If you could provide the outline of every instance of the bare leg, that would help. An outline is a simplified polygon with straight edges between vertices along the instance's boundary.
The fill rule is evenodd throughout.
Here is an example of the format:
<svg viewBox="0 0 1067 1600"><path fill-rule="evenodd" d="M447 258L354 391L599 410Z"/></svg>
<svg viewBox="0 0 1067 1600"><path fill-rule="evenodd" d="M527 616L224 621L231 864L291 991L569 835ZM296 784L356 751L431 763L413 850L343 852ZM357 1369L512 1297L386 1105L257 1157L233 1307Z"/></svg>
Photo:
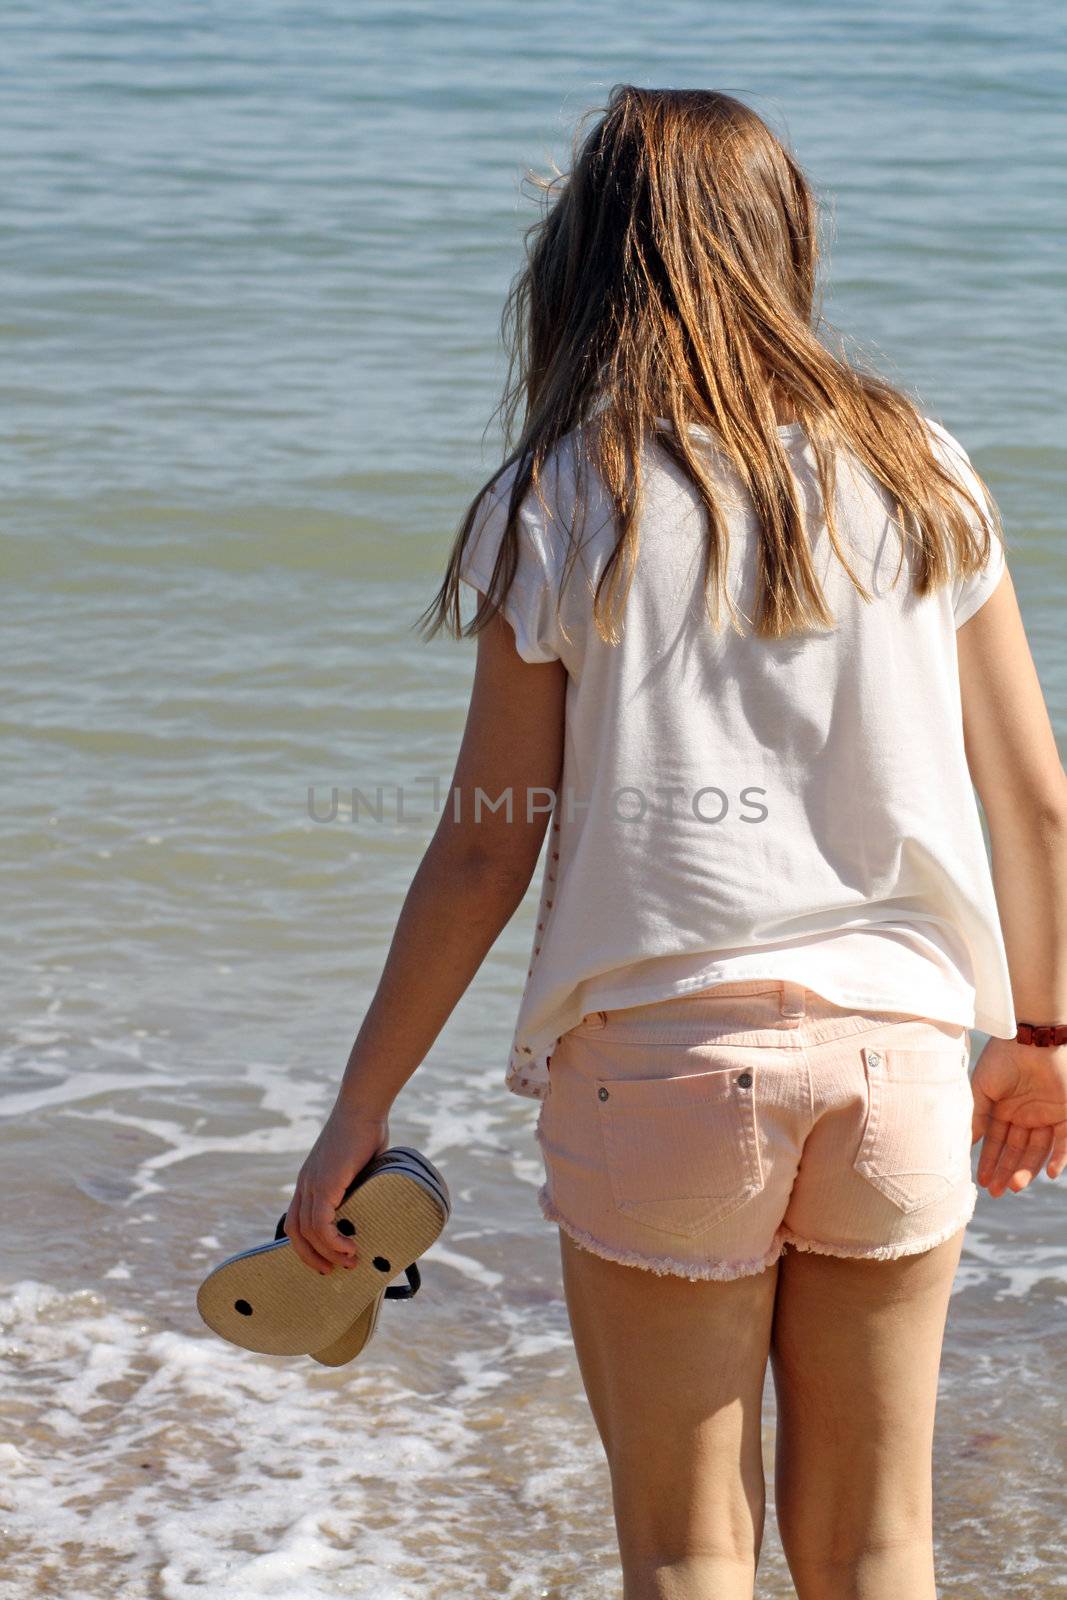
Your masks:
<svg viewBox="0 0 1067 1600"><path fill-rule="evenodd" d="M932 1539L932 1439L944 1324L963 1239L963 1229L943 1244L922 1253L890 1260L858 1260L787 1250L781 1259L770 1357L779 1406L775 1477L777 1523L799 1600L935 1600Z"/></svg>
<svg viewBox="0 0 1067 1600"><path fill-rule="evenodd" d="M765 1490L761 1444L761 1401L768 1354L777 1264L755 1274L728 1281L693 1281L611 1261L582 1248L560 1229L563 1282L579 1368L609 1465L615 1521L624 1578L623 1600L750 1600L763 1529Z"/></svg>

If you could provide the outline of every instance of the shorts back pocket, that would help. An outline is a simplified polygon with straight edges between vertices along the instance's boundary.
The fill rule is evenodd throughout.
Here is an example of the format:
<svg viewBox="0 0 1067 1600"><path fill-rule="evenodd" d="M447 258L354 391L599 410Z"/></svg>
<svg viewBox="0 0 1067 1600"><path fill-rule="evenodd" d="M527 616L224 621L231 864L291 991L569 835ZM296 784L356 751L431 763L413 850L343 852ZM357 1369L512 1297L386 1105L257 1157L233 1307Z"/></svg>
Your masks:
<svg viewBox="0 0 1067 1600"><path fill-rule="evenodd" d="M863 1049L868 1103L863 1136L853 1167L902 1211L913 1212L946 1196L970 1174L971 1129L973 1100L968 1072L968 1052L955 1048L902 1048L877 1046Z"/></svg>
<svg viewBox="0 0 1067 1600"><path fill-rule="evenodd" d="M755 1110L755 1069L734 1067L664 1078L595 1079L607 1172L615 1205L625 1214L648 1227L680 1237L692 1237L735 1211L761 1189L763 1183Z"/></svg>

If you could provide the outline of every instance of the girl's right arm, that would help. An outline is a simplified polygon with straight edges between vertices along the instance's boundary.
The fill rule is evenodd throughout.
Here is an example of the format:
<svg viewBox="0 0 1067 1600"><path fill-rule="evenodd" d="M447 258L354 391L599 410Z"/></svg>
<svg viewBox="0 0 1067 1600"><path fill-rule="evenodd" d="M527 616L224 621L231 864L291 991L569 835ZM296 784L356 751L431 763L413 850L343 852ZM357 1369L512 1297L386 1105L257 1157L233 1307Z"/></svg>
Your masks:
<svg viewBox="0 0 1067 1600"><path fill-rule="evenodd" d="M956 631L966 755L989 829L992 872L1018 1021L1067 1024L1067 782L1009 572L1005 571L991 597ZM974 1139L983 1141L976 1180L994 1196L1023 1189L1045 1165L1049 1177L1057 1178L1067 1162L1067 1047L1044 1048L991 1037L974 1069Z"/></svg>

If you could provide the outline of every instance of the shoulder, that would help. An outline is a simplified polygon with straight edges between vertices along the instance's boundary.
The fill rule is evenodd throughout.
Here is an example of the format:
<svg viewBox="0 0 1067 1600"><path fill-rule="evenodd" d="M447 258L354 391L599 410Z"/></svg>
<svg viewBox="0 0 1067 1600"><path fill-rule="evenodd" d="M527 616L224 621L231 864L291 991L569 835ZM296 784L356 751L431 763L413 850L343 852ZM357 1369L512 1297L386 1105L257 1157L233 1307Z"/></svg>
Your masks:
<svg viewBox="0 0 1067 1600"><path fill-rule="evenodd" d="M482 541L487 547L498 542L508 521L518 483L524 484L517 512L518 544L553 572L567 551L581 477L585 476L587 493L594 501L599 498L599 480L580 426L563 435L547 452L534 482L530 476L528 455L520 455L500 468L483 489L478 499L470 543Z"/></svg>
<svg viewBox="0 0 1067 1600"><path fill-rule="evenodd" d="M933 437L935 447L943 450L945 447L961 455L966 455L964 448L960 442L941 421L930 416L922 415L922 421Z"/></svg>
<svg viewBox="0 0 1067 1600"><path fill-rule="evenodd" d="M960 441L943 423L931 417L923 416L922 420L928 431L935 458L973 494L981 506L984 500L981 484L968 453Z"/></svg>
<svg viewBox="0 0 1067 1600"><path fill-rule="evenodd" d="M965 504L967 520L981 547L980 558L956 575L951 586L953 611L957 628L974 614L996 589L1006 564L1006 554L1003 536L989 498L964 446L944 425L932 418L924 417L924 423L928 426L937 459L970 494L982 512L980 518Z"/></svg>
<svg viewBox="0 0 1067 1600"><path fill-rule="evenodd" d="M986 529L992 532L997 531L998 517L992 500L968 453L958 438L936 419L924 417L923 421L927 426L936 459L971 497L979 509L977 514L965 498L962 502L964 513L969 523L983 542Z"/></svg>

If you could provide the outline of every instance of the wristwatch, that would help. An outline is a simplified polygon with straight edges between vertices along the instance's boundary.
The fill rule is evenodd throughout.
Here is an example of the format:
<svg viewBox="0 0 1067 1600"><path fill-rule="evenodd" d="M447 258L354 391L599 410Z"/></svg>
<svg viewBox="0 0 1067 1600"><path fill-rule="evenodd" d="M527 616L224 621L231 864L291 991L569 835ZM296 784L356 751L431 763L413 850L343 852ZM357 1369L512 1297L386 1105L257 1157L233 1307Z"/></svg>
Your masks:
<svg viewBox="0 0 1067 1600"><path fill-rule="evenodd" d="M1025 1022L1018 1025L1015 1041L1025 1044L1043 1047L1055 1047L1067 1045L1067 1023L1057 1024L1034 1024Z"/></svg>

